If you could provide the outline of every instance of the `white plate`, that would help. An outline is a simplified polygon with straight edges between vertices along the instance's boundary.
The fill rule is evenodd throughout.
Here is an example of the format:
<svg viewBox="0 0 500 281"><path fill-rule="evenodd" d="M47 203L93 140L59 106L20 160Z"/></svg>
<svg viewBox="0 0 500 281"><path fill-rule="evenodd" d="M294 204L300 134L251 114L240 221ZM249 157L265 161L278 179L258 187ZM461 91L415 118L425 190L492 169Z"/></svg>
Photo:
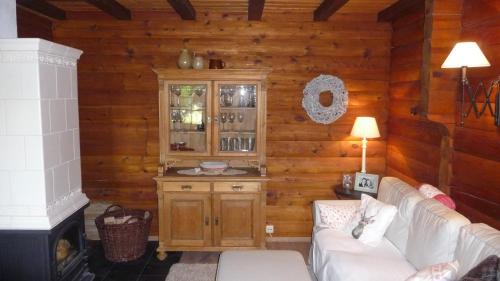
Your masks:
<svg viewBox="0 0 500 281"><path fill-rule="evenodd" d="M206 162L204 162L200 163L200 167L204 169L210 170L213 169L218 169L216 170L222 169L226 169L228 166L228 164L224 162L208 161Z"/></svg>

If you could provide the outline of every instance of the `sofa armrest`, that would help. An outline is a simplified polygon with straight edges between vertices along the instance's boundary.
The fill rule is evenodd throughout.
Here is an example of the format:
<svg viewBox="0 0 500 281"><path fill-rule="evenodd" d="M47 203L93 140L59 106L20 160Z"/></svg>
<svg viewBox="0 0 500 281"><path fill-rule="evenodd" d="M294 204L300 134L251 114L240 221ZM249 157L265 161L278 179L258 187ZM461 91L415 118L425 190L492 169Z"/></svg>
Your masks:
<svg viewBox="0 0 500 281"><path fill-rule="evenodd" d="M313 202L313 213L312 211L313 219L313 226L315 229L319 226L321 222L320 217L319 205L340 206L346 206L353 205L357 207L361 206L360 205L360 200L317 200Z"/></svg>

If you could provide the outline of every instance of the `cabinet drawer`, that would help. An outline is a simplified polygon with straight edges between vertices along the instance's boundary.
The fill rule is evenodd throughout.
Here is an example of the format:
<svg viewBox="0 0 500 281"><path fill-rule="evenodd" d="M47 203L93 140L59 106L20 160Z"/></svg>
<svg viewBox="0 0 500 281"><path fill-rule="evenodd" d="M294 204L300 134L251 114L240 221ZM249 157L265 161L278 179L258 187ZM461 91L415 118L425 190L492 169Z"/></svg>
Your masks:
<svg viewBox="0 0 500 281"><path fill-rule="evenodd" d="M260 183L256 182L215 182L214 185L214 191L217 192L259 192L260 190Z"/></svg>
<svg viewBox="0 0 500 281"><path fill-rule="evenodd" d="M163 182L162 185L163 191L176 192L210 192L210 183L206 182Z"/></svg>

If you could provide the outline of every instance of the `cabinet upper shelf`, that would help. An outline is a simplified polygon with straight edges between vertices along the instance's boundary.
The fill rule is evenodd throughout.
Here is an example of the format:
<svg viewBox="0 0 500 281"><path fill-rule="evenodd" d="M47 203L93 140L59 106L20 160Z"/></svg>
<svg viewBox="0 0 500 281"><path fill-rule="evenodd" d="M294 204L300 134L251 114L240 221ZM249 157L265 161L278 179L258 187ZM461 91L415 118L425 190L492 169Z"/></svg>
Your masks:
<svg viewBox="0 0 500 281"><path fill-rule="evenodd" d="M215 80L221 81L256 80L265 80L270 72L270 69L203 69L199 70L191 69L183 69L157 68L152 70L158 75L158 79L163 80Z"/></svg>

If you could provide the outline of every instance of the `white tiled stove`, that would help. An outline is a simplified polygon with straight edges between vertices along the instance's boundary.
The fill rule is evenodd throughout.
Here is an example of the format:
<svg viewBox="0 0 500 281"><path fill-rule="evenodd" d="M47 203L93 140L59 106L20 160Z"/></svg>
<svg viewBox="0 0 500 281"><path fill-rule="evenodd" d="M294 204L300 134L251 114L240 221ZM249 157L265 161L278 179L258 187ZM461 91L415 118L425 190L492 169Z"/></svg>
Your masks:
<svg viewBox="0 0 500 281"><path fill-rule="evenodd" d="M82 51L40 39L0 39L0 229L50 229L88 203L88 199L82 192L78 114L77 69L76 64Z"/></svg>

